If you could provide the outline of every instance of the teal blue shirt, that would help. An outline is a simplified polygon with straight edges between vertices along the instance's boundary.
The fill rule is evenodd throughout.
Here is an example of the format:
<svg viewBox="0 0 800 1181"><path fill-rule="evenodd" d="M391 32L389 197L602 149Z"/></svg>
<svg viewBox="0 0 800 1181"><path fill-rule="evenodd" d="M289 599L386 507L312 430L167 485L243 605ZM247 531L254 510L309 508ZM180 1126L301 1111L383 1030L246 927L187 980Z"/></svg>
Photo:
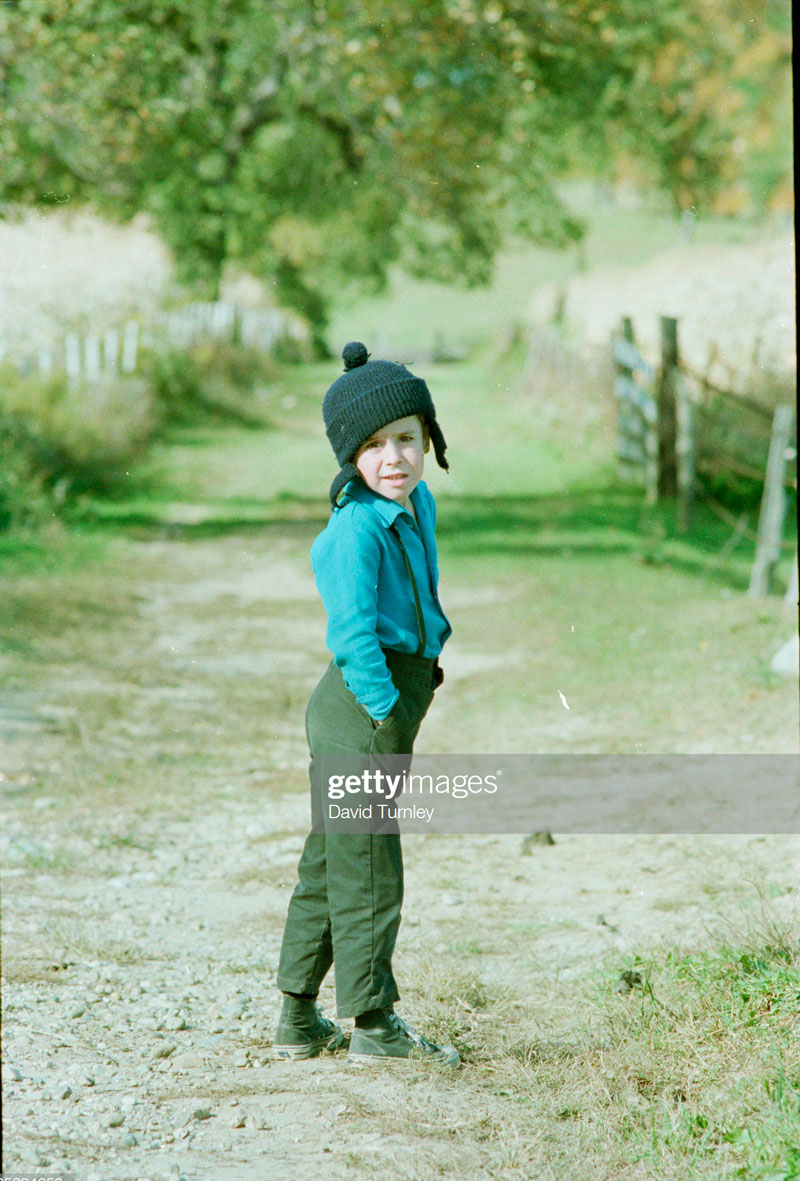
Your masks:
<svg viewBox="0 0 800 1181"><path fill-rule="evenodd" d="M411 582L400 545L390 527L395 521L417 582L426 634L425 656L436 658L452 630L437 598L438 573L435 534L436 510L434 498L422 480L410 495L418 520L400 505L372 491L356 479L347 485L324 531L316 538L311 550L312 567L328 618L326 641L349 689L372 717L381 721L389 714L399 695L388 669L381 647L416 654L420 641Z"/></svg>

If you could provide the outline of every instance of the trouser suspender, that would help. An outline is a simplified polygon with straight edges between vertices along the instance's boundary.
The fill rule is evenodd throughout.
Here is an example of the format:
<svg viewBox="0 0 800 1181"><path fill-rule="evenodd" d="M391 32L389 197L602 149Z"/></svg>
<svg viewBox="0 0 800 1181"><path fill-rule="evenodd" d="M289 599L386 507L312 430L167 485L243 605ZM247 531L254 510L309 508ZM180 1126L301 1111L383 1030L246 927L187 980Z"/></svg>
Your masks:
<svg viewBox="0 0 800 1181"><path fill-rule="evenodd" d="M395 523L394 522L389 526L397 538L401 548L411 583L413 592L418 631L420 636L419 644L416 655L423 656L426 645L426 633L418 587L412 568L410 560Z"/></svg>

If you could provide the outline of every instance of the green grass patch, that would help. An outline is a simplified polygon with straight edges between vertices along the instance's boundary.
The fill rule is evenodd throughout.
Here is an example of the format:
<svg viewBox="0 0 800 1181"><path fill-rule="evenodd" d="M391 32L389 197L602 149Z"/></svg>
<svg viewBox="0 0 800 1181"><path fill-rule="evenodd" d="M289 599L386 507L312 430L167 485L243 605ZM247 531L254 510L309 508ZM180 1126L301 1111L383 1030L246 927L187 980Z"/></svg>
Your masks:
<svg viewBox="0 0 800 1181"><path fill-rule="evenodd" d="M463 954L415 956L417 986L411 989L411 1002L426 1033L457 1046L465 1064L461 1072L426 1088L407 1087L402 1112L379 1099L369 1123L410 1138L409 1151L420 1153L420 1126L439 1152L451 1144L456 1126L461 1175L471 1168L477 1175L676 1179L740 1178L744 1181L789 1181L800 1173L800 947L791 929L767 922L753 936L692 950L661 948L644 957L631 957L626 974L634 987L619 992L619 960L607 961L576 998L569 1027L553 1029L545 1014L513 990L475 976ZM440 1172L458 1176L456 1157L445 1154Z"/></svg>
<svg viewBox="0 0 800 1181"><path fill-rule="evenodd" d="M587 1075L579 1112L592 1108L630 1161L647 1163L654 1175L698 1177L727 1176L748 1179L797 1177L800 1167L800 951L796 939L786 937L777 942L724 947L690 954L672 951L646 961L633 960L643 984L621 997L610 984L601 992L598 1004L609 1031L602 1046L591 1050L584 1067L594 1066L594 1080Z"/></svg>
<svg viewBox="0 0 800 1181"><path fill-rule="evenodd" d="M124 496L82 499L75 516L122 523L133 514L138 525L145 522L149 513L156 524L169 518L169 505L213 505L218 520L227 513L232 521L274 516L276 506L308 504L325 509L328 485L338 469L323 429L321 410L323 394L337 374L337 365L327 362L285 370L267 396L270 427L247 429L232 425L197 425L171 430L151 447L146 457L129 471ZM435 494L454 496L540 495L610 477L613 470L608 441L588 423L562 430L542 430L532 401L518 397L519 358L492 366L480 361L429 367L426 373L448 441L451 473L446 476L429 455L425 474Z"/></svg>
<svg viewBox="0 0 800 1181"><path fill-rule="evenodd" d="M60 523L53 522L50 526L40 530L14 530L6 532L0 531L0 574L13 579L28 575L45 576L49 574L59 574L88 569L103 562L108 552L109 540L96 533L67 531Z"/></svg>

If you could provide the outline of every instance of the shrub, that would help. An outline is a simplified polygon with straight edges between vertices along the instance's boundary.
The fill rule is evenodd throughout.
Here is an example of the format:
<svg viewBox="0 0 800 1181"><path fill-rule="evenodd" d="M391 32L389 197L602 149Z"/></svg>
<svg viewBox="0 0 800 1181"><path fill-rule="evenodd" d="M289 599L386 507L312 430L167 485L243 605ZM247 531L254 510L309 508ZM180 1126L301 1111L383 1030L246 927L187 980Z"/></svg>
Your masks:
<svg viewBox="0 0 800 1181"><path fill-rule="evenodd" d="M258 350L242 345L216 341L198 343L186 351L165 350L152 354L145 368L153 395L166 422L186 424L205 418L233 420L248 425L264 425L258 404L258 395L263 386L276 378L278 369L275 361Z"/></svg>
<svg viewBox="0 0 800 1181"><path fill-rule="evenodd" d="M0 531L15 527L39 524L49 510L49 501L44 492L41 479L32 470L29 457L20 445L19 434L13 421L0 412Z"/></svg>
<svg viewBox="0 0 800 1181"><path fill-rule="evenodd" d="M4 467L4 495L7 507L21 495L21 486L49 489L56 502L62 502L73 492L89 490L106 491L119 483L132 459L141 453L153 435L157 419L145 383L138 379L109 379L90 385L67 382L66 376L24 377L7 367L0 377L0 418L5 451L13 457Z"/></svg>

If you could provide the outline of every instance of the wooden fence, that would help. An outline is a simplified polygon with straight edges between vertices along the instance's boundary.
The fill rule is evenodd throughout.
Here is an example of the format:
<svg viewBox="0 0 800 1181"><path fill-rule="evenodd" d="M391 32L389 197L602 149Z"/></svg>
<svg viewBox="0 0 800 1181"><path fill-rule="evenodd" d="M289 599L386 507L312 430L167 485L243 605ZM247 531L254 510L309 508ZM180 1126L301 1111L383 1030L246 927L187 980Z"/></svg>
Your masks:
<svg viewBox="0 0 800 1181"><path fill-rule="evenodd" d="M722 388L681 362L676 318L660 317L661 348L658 366L648 362L637 348L631 318L624 318L611 343L617 411L617 458L620 478L643 485L648 503L675 496L680 529L690 529L693 507L708 485L720 476L739 477L764 483L749 594L758 595L770 592L774 568L784 546L783 535L787 488L797 489L797 446L794 407L782 404L772 410L740 393ZM705 494L710 507L746 533L746 517L743 524Z"/></svg>
<svg viewBox="0 0 800 1181"><path fill-rule="evenodd" d="M120 329L110 329L102 334L90 332L81 335L69 331L57 345L13 360L15 367L24 373L37 372L44 376L62 371L69 379L96 383L104 376L136 373L143 345L150 347L167 345L184 350L204 340L217 340L243 344L269 354L283 340L307 341L307 333L303 325L275 309L241 308L227 301L190 303L167 313L159 332L153 326L142 328L132 319ZM0 345L0 361L4 353Z"/></svg>

